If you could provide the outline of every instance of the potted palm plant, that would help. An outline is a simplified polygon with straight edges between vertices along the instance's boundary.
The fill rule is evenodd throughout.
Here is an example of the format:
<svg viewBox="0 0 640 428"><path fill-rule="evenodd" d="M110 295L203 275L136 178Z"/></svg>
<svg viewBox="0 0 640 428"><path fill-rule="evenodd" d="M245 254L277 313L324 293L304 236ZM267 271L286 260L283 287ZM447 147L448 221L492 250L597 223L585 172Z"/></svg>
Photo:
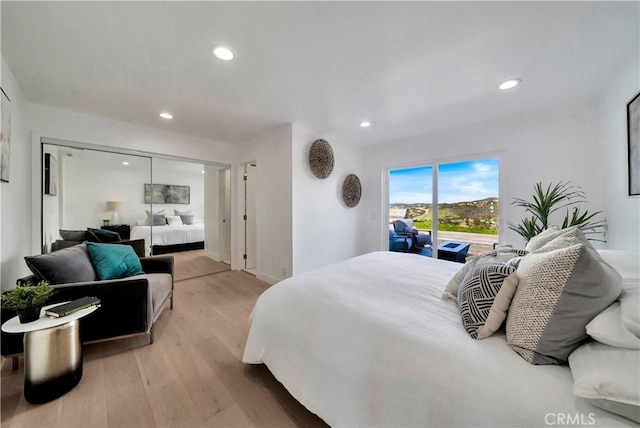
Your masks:
<svg viewBox="0 0 640 428"><path fill-rule="evenodd" d="M0 303L3 308L15 310L18 314L21 323L33 322L39 318L41 309L45 303L52 295L56 291L46 281L42 281L33 286L18 284L16 287L0 296Z"/></svg>
<svg viewBox="0 0 640 428"><path fill-rule="evenodd" d="M589 239L604 242L604 234L606 230L606 221L595 219L602 211L591 213L587 210L581 211L579 204L587 202L586 195L581 188L570 183L560 182L556 184L551 183L545 187L540 183L535 184L532 200L517 198L511 204L525 209L530 216L524 218L518 223L509 222L509 228L519 234L527 241L549 227L552 214L565 208L565 215L560 228L565 228L577 225Z"/></svg>

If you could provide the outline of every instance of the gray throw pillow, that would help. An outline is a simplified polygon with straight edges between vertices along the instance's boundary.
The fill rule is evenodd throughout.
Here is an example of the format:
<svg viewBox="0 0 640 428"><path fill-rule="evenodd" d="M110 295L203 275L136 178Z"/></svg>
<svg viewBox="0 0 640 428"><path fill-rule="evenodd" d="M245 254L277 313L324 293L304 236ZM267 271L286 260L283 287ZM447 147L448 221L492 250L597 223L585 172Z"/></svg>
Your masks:
<svg viewBox="0 0 640 428"><path fill-rule="evenodd" d="M194 215L180 215L181 220L184 225L192 225L194 221Z"/></svg>
<svg viewBox="0 0 640 428"><path fill-rule="evenodd" d="M25 262L38 281L47 281L52 285L70 283L92 281L97 280L97 275L87 251L86 244L81 244L50 253L25 257Z"/></svg>
<svg viewBox="0 0 640 428"><path fill-rule="evenodd" d="M192 215L192 211L194 210L183 210L185 211L174 209L174 214L179 216L186 215Z"/></svg>
<svg viewBox="0 0 640 428"><path fill-rule="evenodd" d="M515 268L499 261L491 255L486 255L479 258L473 267L467 275L460 286L458 294L458 303L463 325L472 338L477 338L479 330L484 326L489 316L490 310L498 293L500 290L505 279L515 272ZM501 326L499 324L494 331Z"/></svg>
<svg viewBox="0 0 640 428"><path fill-rule="evenodd" d="M59 230L59 233L63 240L68 241L82 242L87 240L87 230Z"/></svg>
<svg viewBox="0 0 640 428"><path fill-rule="evenodd" d="M167 221L165 215L163 215L153 214L153 218L152 223L153 226L162 226L167 224Z"/></svg>
<svg viewBox="0 0 640 428"><path fill-rule="evenodd" d="M588 338L585 327L592 319L617 299L622 289L622 278L612 267L605 262L584 236L579 229L574 228L521 259L517 272L519 283L509 310L507 321L507 344L530 364L566 364L569 354Z"/></svg>

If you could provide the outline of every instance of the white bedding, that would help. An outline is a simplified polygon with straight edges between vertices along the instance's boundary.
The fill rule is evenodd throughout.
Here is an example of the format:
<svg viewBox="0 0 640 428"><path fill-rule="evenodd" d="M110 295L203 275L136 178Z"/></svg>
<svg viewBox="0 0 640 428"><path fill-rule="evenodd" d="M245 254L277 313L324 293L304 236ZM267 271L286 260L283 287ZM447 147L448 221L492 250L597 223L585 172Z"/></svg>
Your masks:
<svg viewBox="0 0 640 428"><path fill-rule="evenodd" d="M197 242L201 242L205 240L205 232L204 223L198 223L190 225L183 225L143 226L132 226L130 239L144 239L146 252L150 254L151 245L171 245Z"/></svg>
<svg viewBox="0 0 640 428"><path fill-rule="evenodd" d="M582 417L584 422L590 425L592 414L596 426L630 426L633 422L599 409L573 396L571 370L565 366L531 366L507 347L504 334L500 333L485 340L474 340L464 331L456 304L440 297L447 282L462 265L411 254L375 252L334 264L282 281L264 292L256 304L243 358L244 363L265 363L276 377L299 402L333 426L363 427L368 426L508 427L557 425L561 414Z"/></svg>

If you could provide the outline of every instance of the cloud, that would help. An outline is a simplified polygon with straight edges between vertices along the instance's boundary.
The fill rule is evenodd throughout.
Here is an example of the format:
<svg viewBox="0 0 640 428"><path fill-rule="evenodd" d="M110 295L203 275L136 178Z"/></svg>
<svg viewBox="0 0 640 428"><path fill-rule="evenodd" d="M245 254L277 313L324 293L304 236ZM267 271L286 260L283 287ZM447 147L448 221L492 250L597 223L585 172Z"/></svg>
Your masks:
<svg viewBox="0 0 640 428"><path fill-rule="evenodd" d="M499 196L499 182L498 178L499 170L497 158L487 160L447 164L440 167L438 178L438 198L440 203L452 203L476 200ZM431 174L431 167L392 172L390 179L390 203L431 203L431 188L432 179Z"/></svg>

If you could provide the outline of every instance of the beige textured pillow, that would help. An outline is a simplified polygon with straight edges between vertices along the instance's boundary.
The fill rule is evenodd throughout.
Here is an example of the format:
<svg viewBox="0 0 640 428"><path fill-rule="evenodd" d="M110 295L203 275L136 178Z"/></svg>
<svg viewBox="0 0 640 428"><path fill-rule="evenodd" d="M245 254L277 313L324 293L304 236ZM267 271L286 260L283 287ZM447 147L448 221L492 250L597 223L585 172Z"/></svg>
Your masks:
<svg viewBox="0 0 640 428"><path fill-rule="evenodd" d="M538 250L523 257L517 271L519 283L509 310L507 321L507 341L509 346L529 363L536 364L566 364L568 356L574 349L587 339L586 326L593 318L617 299L622 289L622 278L612 267L605 262L577 228L572 229L548 243Z"/></svg>

